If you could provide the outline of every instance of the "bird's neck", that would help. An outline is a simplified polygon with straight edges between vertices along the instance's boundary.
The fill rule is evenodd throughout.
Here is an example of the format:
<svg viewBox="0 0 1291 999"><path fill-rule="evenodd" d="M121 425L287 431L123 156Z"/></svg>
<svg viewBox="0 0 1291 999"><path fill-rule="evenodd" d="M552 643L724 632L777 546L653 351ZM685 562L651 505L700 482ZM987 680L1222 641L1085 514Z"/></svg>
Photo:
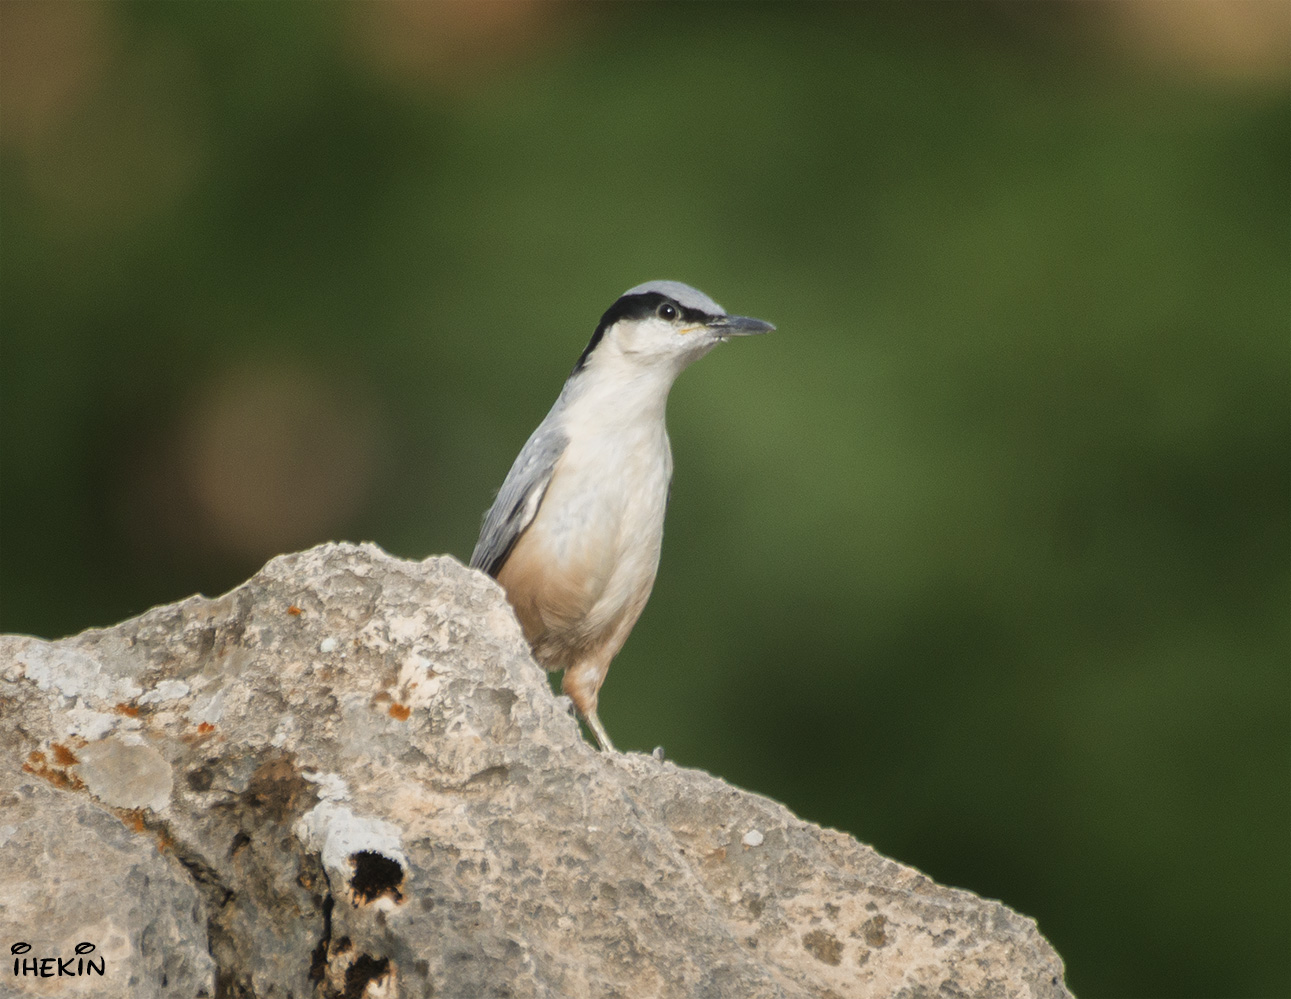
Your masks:
<svg viewBox="0 0 1291 999"><path fill-rule="evenodd" d="M644 364L628 356L608 353L596 359L567 386L562 396L567 418L576 420L584 426L608 433L647 426L663 426L668 394L681 368L670 365Z"/></svg>

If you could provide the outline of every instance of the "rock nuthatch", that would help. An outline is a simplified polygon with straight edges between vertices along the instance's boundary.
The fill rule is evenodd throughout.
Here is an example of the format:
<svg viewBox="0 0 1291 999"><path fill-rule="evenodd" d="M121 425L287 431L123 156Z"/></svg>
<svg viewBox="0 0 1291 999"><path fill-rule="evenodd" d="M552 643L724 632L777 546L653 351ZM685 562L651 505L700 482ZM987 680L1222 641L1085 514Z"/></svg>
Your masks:
<svg viewBox="0 0 1291 999"><path fill-rule="evenodd" d="M562 686L604 750L614 749L597 716L598 692L610 666L645 606L657 572L673 465L665 421L666 400L673 382L687 366L730 337L762 333L775 329L763 320L729 315L707 295L676 281L653 281L628 290L605 312L554 405L521 450L487 514L469 565L486 571L502 585L538 662L549 671L564 670Z"/></svg>

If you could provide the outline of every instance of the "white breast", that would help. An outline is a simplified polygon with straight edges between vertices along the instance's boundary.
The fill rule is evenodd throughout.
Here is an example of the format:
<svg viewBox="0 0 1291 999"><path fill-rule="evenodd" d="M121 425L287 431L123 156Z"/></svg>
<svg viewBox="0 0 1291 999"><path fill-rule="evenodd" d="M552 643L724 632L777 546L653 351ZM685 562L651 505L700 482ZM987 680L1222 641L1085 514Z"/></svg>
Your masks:
<svg viewBox="0 0 1291 999"><path fill-rule="evenodd" d="M533 527L541 536L542 544L554 567L564 576L582 577L587 610L582 630L592 634L619 618L629 606L645 603L658 567L672 461L666 432L660 419L656 424L636 425L631 428L603 428L596 432L574 429L569 445L560 460Z"/></svg>

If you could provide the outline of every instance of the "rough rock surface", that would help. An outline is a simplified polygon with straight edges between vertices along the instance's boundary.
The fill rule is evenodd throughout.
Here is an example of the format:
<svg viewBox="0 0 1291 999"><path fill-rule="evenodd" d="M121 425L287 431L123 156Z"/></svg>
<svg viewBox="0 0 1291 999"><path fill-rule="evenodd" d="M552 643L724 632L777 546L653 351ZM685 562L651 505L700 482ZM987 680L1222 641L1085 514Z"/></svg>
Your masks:
<svg viewBox="0 0 1291 999"><path fill-rule="evenodd" d="M1061 961L1029 920L994 902L944 887L841 834L805 823L774 802L645 755L604 756L587 744L529 656L519 629L494 582L446 557L405 563L370 545L329 545L274 560L249 582L218 599L195 597L116 626L53 643L25 637L0 638L0 948L0 993L17 995L339 997L848 997L1067 997ZM14 973L13 944L29 943L24 959L72 957L77 943L94 944L105 973L47 977Z"/></svg>

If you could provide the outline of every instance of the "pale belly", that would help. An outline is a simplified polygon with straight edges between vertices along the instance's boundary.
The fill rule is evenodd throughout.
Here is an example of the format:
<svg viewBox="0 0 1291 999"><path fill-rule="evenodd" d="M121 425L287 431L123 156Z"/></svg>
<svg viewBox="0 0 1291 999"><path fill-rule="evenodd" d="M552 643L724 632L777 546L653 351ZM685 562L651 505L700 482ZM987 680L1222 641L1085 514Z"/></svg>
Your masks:
<svg viewBox="0 0 1291 999"><path fill-rule="evenodd" d="M652 587L659 561L671 463L667 437L612 446L597 440L579 450L571 447L561 459L534 521L522 536L497 578L506 590L537 656L546 668L562 668L583 657L605 652L612 656L642 610ZM618 642L613 649L603 648L608 642Z"/></svg>

